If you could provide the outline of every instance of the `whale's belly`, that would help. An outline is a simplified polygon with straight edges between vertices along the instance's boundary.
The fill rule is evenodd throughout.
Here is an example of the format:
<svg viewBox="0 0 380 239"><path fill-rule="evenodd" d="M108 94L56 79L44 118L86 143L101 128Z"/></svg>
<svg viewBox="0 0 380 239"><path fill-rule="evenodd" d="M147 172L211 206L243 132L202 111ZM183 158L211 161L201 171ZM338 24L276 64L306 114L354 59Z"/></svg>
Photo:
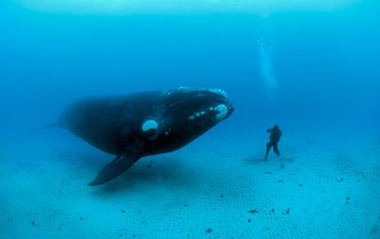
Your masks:
<svg viewBox="0 0 380 239"><path fill-rule="evenodd" d="M122 112L122 104L117 104L109 102L105 102L96 100L89 100L71 106L64 114L62 118L63 126L82 139L101 150L113 154L118 154L122 148L121 135L120 115Z"/></svg>

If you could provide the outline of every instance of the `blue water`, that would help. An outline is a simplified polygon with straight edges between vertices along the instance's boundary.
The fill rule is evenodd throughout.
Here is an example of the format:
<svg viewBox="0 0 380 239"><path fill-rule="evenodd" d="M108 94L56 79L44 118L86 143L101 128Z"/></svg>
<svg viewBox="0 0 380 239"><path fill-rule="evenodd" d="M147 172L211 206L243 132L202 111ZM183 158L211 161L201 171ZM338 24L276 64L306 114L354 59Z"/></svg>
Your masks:
<svg viewBox="0 0 380 239"><path fill-rule="evenodd" d="M197 157L212 157L214 151L202 151L210 140L214 148L230 147L228 154L239 153L238 162L245 157L261 157L267 138L265 130L277 122L284 132L283 145L288 158L297 156L295 164L307 157L313 162L327 160L316 153L334 151L334 145L340 145L337 154L349 154L365 165L368 180L379 180L380 96L380 5L378 1L364 0L341 8L324 10L302 9L288 9L264 16L254 13L234 11L214 12L166 13L94 14L46 11L29 8L9 0L0 2L0 143L0 156L5 165L12 164L18 152L26 155L29 150L54 152L55 147L48 144L60 145L60 151L70 152L74 143L89 150L72 136L58 131L30 134L31 129L54 121L67 104L81 97L122 94L150 90L165 90L182 86L193 88L222 88L235 105L235 111L231 117L182 151L184 155L198 148ZM366 202L380 200L379 184L368 183L371 193L358 193L363 200L355 204L355 215L344 221L337 233L322 233L325 229L323 221L314 228L291 235L294 225L307 225L309 221L300 219L303 213L280 225L277 234L251 234L258 228L244 228L245 234L234 234L234 226L229 224L222 227L229 233L205 232L204 228L199 229L173 229L178 234L166 234L165 238L231 238L233 234L238 238L275 238L380 238L380 209L376 205L374 210L363 209ZM28 209L11 205L13 200L29 205L23 193L14 193L31 178L24 179L21 173L6 190L0 189L0 200L6 201L8 206L0 207L8 216L0 220L0 238L43 238L42 233L51 230L49 220L35 230L29 222L19 223L17 217L28 217ZM90 232L92 227L59 220L62 227L66 224L83 238L87 235L109 238L112 231ZM83 186L90 176L86 175L82 181L67 176L66 180L76 185L71 191L88 190ZM207 216L200 219L188 212L175 220L198 220L207 222ZM43 219L45 205L30 204L36 207L34 213ZM350 220L363 220L363 227L350 228L348 224ZM8 167L3 166L3 181L13 176ZM45 159L34 153L32 165L42 163ZM49 231L58 238L77 238L69 232L57 235ZM39 181L29 190L39 195ZM322 209L322 217L328 220L329 212ZM112 224L112 215L105 214L101 214ZM310 150L311 141L321 143ZM139 238L152 238L141 231ZM147 225L146 231L151 233L155 227ZM308 193L298 205L306 204ZM296 170L302 171L305 164L300 163ZM26 170L36 170L26 162ZM43 187L44 195L50 195L50 191ZM168 219L157 219L155 223L162 223ZM252 195L263 193L256 188ZM25 234L17 234L16 230L25 230ZM289 168L289 173L296 172L295 168ZM331 213L332 217L338 217L339 213ZM134 187L142 194L143 188ZM283 191L292 191L284 185ZM265 168L256 169L262 174ZM189 230L181 235L180 230ZM90 173L97 172L95 166ZM164 206L160 212L166 214ZM269 222L278 220L265 218ZM20 215L12 214L15 209ZM196 189L191 195L197 195Z"/></svg>

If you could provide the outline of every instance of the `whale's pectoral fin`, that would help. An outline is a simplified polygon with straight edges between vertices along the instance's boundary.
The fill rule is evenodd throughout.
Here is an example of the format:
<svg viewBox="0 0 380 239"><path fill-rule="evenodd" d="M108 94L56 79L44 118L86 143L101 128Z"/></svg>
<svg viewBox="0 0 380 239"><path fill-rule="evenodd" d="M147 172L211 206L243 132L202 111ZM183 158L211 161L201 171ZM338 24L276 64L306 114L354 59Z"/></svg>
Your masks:
<svg viewBox="0 0 380 239"><path fill-rule="evenodd" d="M99 172L97 176L93 181L88 184L90 186L94 186L103 184L117 177L121 174L127 170L140 158L138 155L134 154L130 153L132 154L124 154L116 157L112 162L107 165Z"/></svg>

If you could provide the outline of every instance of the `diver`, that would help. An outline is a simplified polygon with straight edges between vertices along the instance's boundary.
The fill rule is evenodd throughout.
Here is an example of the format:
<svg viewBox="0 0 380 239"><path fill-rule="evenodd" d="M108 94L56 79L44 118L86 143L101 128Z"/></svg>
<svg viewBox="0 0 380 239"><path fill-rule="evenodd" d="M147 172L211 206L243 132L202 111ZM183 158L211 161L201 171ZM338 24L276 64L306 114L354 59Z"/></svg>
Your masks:
<svg viewBox="0 0 380 239"><path fill-rule="evenodd" d="M267 133L270 133L269 141L266 146L266 151L265 160L269 159L268 158L268 155L272 147L274 152L278 157L280 156L280 152L278 147L278 143L280 140L282 133L278 125L274 125L273 128L269 129L267 129Z"/></svg>

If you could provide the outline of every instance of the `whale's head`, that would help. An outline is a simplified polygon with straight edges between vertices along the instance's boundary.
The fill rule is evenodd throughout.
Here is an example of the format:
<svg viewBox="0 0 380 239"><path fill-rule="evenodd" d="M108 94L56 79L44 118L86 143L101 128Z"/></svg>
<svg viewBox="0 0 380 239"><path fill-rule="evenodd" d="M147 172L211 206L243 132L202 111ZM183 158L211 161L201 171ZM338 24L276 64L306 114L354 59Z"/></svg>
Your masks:
<svg viewBox="0 0 380 239"><path fill-rule="evenodd" d="M156 115L159 117L152 117L152 119L147 119L143 122L142 127L143 131L152 133L151 139L159 144L154 146L156 148L164 148L168 151L174 150L183 146L195 139L217 124L226 119L231 115L234 110L233 104L230 101L224 91L217 89L207 89L191 90L187 88L179 88L163 92L160 98L159 107L156 107Z"/></svg>

